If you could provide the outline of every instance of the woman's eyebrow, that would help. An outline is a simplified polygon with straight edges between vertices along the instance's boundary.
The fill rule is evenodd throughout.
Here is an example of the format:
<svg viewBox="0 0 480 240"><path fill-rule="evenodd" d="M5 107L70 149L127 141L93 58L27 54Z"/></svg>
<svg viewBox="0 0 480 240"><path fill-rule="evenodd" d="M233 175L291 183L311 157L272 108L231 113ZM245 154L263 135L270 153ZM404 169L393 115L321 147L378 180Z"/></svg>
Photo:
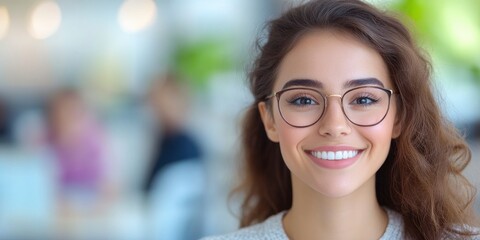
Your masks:
<svg viewBox="0 0 480 240"><path fill-rule="evenodd" d="M284 85L282 89L285 89L294 86L308 87L317 88L323 88L323 83L319 81L310 79L294 79L287 81ZM355 79L347 81L344 85L344 88L349 88L367 85L377 85L381 87L384 87L384 85L381 81L376 78L363 78L361 79Z"/></svg>
<svg viewBox="0 0 480 240"><path fill-rule="evenodd" d="M296 86L308 87L319 88L323 88L323 84L320 82L315 80L309 79L292 79L285 83L282 89L285 89L289 87Z"/></svg>
<svg viewBox="0 0 480 240"><path fill-rule="evenodd" d="M355 79L347 81L344 85L344 88L349 88L361 86L366 85L377 85L381 87L384 87L384 85L381 81L376 78L365 78L361 79Z"/></svg>

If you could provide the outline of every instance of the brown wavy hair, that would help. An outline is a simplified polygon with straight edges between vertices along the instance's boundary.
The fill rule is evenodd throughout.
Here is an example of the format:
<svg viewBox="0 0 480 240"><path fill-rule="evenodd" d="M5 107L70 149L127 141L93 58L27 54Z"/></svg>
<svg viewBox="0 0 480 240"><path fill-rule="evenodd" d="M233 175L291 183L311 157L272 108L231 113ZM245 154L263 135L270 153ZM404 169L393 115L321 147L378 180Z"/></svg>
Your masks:
<svg viewBox="0 0 480 240"><path fill-rule="evenodd" d="M442 236L466 236L472 234L469 229L461 226L475 225L472 203L476 194L476 190L461 173L471 159L471 153L465 141L453 125L443 117L434 97L431 76L431 65L426 55L416 44L408 30L395 16L360 1L354 0L314 0L293 8L268 23L266 39L259 39L257 45L259 53L253 64L249 77L249 82L254 101L247 110L243 124L242 138L244 149L244 178L239 187L232 193L243 193L244 199L241 212L241 227L257 223L276 213L291 208L292 202L292 190L290 172L282 160L279 144L269 140L267 136L259 114L258 103L264 101L271 93L281 61L303 34L314 29L329 29L349 34L376 50L381 56L386 64L395 87L398 92L398 118L402 127L402 132L398 138L392 141L390 151L385 162L376 175L376 193L380 205L395 210L403 216L406 234L415 239L436 239Z"/></svg>

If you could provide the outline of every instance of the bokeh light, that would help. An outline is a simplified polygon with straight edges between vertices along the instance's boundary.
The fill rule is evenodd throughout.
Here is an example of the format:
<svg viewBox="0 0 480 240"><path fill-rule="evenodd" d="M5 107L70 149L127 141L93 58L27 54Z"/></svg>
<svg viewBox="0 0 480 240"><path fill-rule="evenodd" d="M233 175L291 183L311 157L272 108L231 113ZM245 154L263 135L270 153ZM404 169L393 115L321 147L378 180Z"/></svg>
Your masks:
<svg viewBox="0 0 480 240"><path fill-rule="evenodd" d="M150 26L154 21L156 17L157 12L157 8L155 3L151 0L126 0L120 8L118 15L118 20L121 27L125 32L137 32L146 28Z"/></svg>
<svg viewBox="0 0 480 240"><path fill-rule="evenodd" d="M4 6L0 6L0 39L2 39L7 33L9 28L10 20L8 9Z"/></svg>
<svg viewBox="0 0 480 240"><path fill-rule="evenodd" d="M57 3L50 1L46 1L48 2L43 2L36 6L32 12L30 20L30 24L29 31L32 36L37 39L44 39L49 37L55 33L59 29L61 22L62 17L61 15L61 11Z"/></svg>

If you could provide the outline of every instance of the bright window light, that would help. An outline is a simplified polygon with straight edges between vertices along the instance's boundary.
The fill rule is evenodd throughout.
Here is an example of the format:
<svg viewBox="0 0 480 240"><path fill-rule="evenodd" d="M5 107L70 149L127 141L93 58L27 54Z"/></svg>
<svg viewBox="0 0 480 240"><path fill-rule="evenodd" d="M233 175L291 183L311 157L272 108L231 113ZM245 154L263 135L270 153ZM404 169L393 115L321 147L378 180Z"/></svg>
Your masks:
<svg viewBox="0 0 480 240"><path fill-rule="evenodd" d="M154 21L156 17L157 11L156 4L151 0L126 0L122 5L119 10L118 17L118 21L122 29L126 32L137 32L146 28L151 25Z"/></svg>
<svg viewBox="0 0 480 240"><path fill-rule="evenodd" d="M9 28L10 20L9 14L7 8L3 6L0 6L0 39L2 39L7 33Z"/></svg>
<svg viewBox="0 0 480 240"><path fill-rule="evenodd" d="M58 29L61 23L61 11L59 7L56 2L50 1L46 1L48 2L43 2L36 6L32 12L29 31L32 36L37 39L44 39L49 37L55 33Z"/></svg>

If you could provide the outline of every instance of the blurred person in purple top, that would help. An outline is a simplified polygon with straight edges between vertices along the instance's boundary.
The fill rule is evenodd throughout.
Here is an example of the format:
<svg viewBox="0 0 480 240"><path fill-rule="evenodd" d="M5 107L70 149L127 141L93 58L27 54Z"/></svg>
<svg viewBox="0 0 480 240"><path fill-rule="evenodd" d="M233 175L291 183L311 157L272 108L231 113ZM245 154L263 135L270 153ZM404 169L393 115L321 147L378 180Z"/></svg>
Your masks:
<svg viewBox="0 0 480 240"><path fill-rule="evenodd" d="M76 89L61 89L52 96L47 105L47 113L48 141L53 154L57 161L59 197L61 210L68 213L72 210L89 210L94 211L98 210L105 187L105 166L103 157L104 153L104 144L100 126L94 117L83 98Z"/></svg>

